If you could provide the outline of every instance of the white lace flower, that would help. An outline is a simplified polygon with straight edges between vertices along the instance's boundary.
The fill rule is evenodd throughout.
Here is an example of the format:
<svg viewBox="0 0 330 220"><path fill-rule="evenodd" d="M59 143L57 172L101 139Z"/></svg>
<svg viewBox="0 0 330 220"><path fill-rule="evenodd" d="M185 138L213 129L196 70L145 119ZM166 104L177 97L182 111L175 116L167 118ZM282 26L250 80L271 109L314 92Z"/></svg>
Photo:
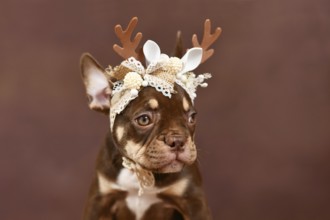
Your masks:
<svg viewBox="0 0 330 220"><path fill-rule="evenodd" d="M171 59L170 57L166 63L165 62L164 68L167 73L175 75L180 72L181 72L183 67L183 63L180 58L175 57L171 57Z"/></svg>
<svg viewBox="0 0 330 220"><path fill-rule="evenodd" d="M139 74L135 72L130 72L126 74L123 80L124 84L124 88L122 89L134 89L139 90L142 84L143 80L140 74Z"/></svg>

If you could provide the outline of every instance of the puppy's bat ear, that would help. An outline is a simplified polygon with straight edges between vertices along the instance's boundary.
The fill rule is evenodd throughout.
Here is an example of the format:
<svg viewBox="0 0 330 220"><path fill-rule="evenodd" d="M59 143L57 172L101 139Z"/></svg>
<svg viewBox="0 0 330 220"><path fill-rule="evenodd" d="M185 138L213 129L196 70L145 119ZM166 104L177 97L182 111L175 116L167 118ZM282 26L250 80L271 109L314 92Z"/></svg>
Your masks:
<svg viewBox="0 0 330 220"><path fill-rule="evenodd" d="M98 62L88 53L84 53L81 57L80 62L80 66L83 80L86 90L87 95L89 99L89 107L94 110L109 114L110 104L111 87L107 78L104 70Z"/></svg>

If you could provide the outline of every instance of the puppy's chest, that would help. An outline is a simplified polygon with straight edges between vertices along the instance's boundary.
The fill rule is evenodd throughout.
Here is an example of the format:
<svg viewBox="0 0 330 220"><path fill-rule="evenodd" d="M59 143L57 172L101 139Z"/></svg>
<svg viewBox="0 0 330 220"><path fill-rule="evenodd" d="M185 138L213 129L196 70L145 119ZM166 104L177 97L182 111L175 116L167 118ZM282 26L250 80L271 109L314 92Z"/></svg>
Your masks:
<svg viewBox="0 0 330 220"><path fill-rule="evenodd" d="M146 211L154 204L161 202L163 201L157 197L158 193L162 192L164 190L162 189L153 188L145 190L143 194L141 195L138 194L139 188L139 183L137 178L135 174L129 170L125 168L123 168L117 178L116 182L121 189L127 191L127 195L125 199L126 204L129 209L135 214L137 220L141 219Z"/></svg>
<svg viewBox="0 0 330 220"><path fill-rule="evenodd" d="M136 174L125 168L122 168L118 176L117 177L116 181L111 181L107 179L100 173L98 174L99 190L101 194L105 195L110 195L119 191L123 191L127 192L124 202L127 207L134 215L136 220L144 219L146 213L149 212L147 216L156 214L148 211L153 211L152 207L156 204L158 208L164 207L160 209L168 208L172 206L158 197L159 193L160 194L168 196L181 197L185 194L188 186L189 180L188 178L182 178L162 188L156 187L145 189L143 194L141 195L138 194L139 190L139 183Z"/></svg>

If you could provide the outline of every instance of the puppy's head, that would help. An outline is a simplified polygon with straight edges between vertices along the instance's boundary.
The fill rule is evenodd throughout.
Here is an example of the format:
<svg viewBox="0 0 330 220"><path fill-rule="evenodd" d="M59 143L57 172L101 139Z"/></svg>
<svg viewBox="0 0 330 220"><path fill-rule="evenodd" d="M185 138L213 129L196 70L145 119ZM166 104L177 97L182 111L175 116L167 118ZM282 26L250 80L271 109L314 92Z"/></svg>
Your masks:
<svg viewBox="0 0 330 220"><path fill-rule="evenodd" d="M193 106L190 98L186 91L176 84L171 98L165 96L153 87L146 87L140 90L138 97L131 101L120 114L117 115L113 123L112 134L115 144L123 155L148 170L161 173L178 172L186 165L192 164L196 159L196 148L194 142L194 137L196 118L196 112ZM112 84L100 65L88 54L84 54L81 59L81 68L86 91L90 101L89 105L91 109L103 112L109 114L112 103L117 98L116 95L111 99Z"/></svg>
<svg viewBox="0 0 330 220"><path fill-rule="evenodd" d="M151 87L147 87L141 90L139 96L129 104L123 112L116 117L113 129L113 136L115 141L125 156L131 159L145 168L154 172L166 173L169 172L178 172L186 165L192 164L196 158L196 150L194 142L195 121L196 114L189 97L185 91L180 86L175 86L176 93L170 98L166 97Z"/></svg>

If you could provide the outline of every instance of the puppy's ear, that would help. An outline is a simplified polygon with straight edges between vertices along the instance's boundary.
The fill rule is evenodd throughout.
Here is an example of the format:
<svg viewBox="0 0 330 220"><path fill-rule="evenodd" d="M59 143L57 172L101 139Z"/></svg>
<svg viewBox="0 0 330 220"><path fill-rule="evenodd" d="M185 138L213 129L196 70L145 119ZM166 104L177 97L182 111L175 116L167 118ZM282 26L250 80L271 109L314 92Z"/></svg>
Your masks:
<svg viewBox="0 0 330 220"><path fill-rule="evenodd" d="M102 112L108 114L110 107L110 102L111 88L108 80L105 74L104 70L98 62L88 53L84 53L81 57L80 62L81 71L83 80L86 90L87 95L89 99L89 107L94 110Z"/></svg>

